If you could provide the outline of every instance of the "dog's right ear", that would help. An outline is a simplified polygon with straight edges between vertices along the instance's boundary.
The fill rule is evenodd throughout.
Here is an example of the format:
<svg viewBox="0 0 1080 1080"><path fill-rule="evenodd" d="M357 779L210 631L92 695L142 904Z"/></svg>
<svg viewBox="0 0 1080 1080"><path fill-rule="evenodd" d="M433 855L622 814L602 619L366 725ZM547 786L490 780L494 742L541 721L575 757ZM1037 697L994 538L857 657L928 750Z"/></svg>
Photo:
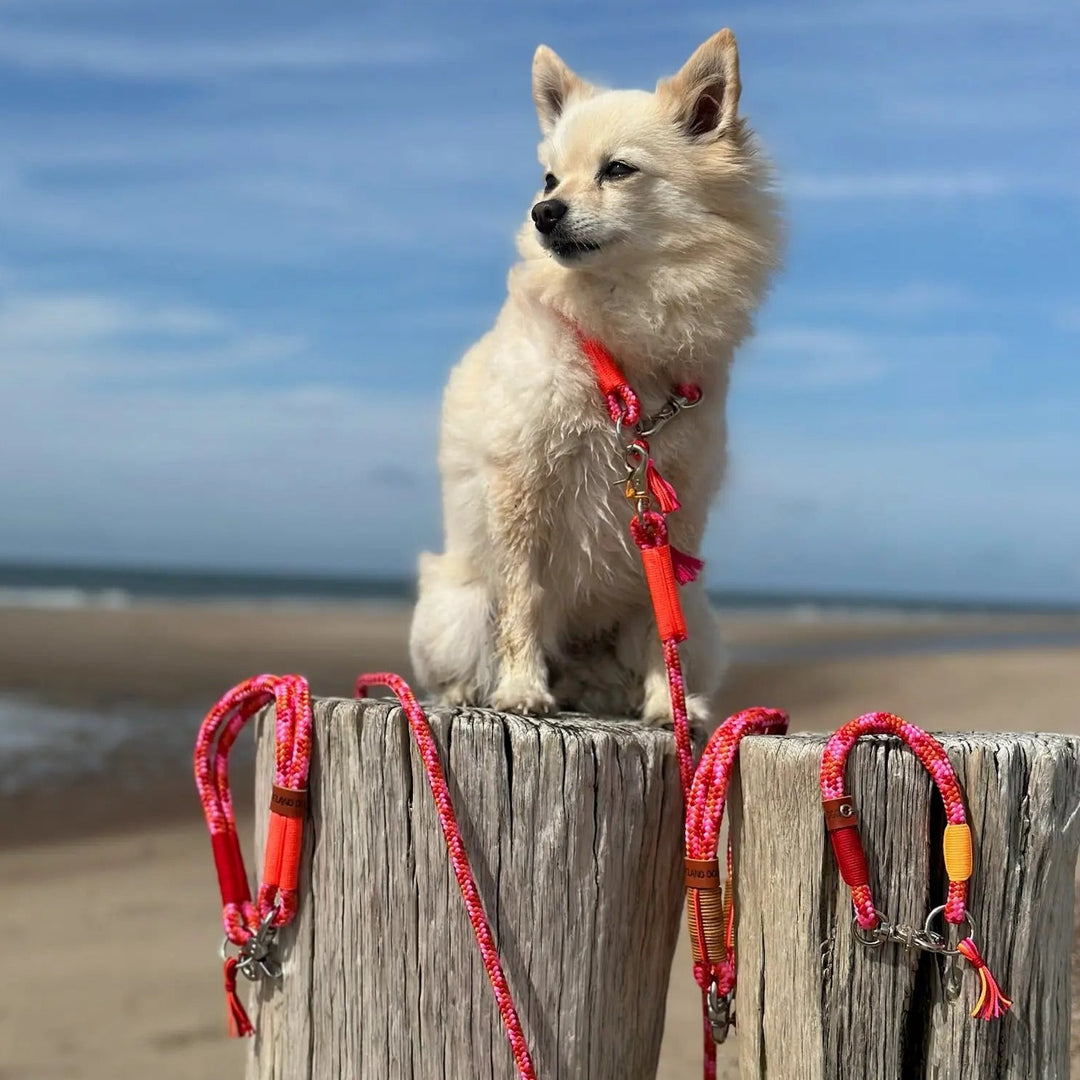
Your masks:
<svg viewBox="0 0 1080 1080"><path fill-rule="evenodd" d="M553 50L545 45L540 45L535 52L532 68L533 97L537 109L541 131L546 136L551 133L571 99L587 97L592 93L592 86L574 73Z"/></svg>

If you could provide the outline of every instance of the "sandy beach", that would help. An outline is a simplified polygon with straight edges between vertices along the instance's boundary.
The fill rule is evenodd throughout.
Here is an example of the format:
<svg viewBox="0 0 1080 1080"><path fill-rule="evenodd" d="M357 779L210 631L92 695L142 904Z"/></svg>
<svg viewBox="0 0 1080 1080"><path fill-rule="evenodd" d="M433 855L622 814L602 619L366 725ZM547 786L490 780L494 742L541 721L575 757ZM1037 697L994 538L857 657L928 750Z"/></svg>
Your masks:
<svg viewBox="0 0 1080 1080"><path fill-rule="evenodd" d="M152 753L136 740L109 760L107 773L45 779L0 800L0 906L6 926L0 1009L0 1075L3 1079L240 1077L244 1048L224 1038L217 949L218 911L208 847L183 753ZM726 623L735 658L724 696L725 710L756 703L783 706L799 729L826 730L870 708L888 708L934 730L1049 730L1080 734L1080 616L866 615L818 619L733 613ZM399 605L260 606L143 604L121 609L40 610L0 608L0 696L39 705L100 711L166 709L175 720L168 737L183 747L204 709L236 680L262 670L301 670L320 694L346 694L358 670L385 667L408 674L404 645L408 612ZM683 942L673 972L660 1079L670 1080L699 1074L699 1018ZM723 1076L732 1077L733 1048L725 1048Z"/></svg>

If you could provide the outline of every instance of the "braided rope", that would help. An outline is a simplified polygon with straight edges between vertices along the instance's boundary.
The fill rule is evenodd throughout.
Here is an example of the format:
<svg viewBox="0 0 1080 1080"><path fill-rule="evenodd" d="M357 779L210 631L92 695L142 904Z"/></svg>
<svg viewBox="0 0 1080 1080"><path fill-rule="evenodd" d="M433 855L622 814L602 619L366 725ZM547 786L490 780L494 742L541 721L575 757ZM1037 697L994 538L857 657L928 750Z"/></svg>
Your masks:
<svg viewBox="0 0 1080 1080"><path fill-rule="evenodd" d="M938 740L920 728L895 715L883 712L873 712L856 718L839 729L830 737L823 752L820 776L823 800L844 798L844 776L847 759L851 749L860 737L871 734L889 734L898 737L910 746L930 774L942 797L948 822L952 825L967 825L967 820L962 793L954 770L944 749ZM860 927L867 930L875 929L879 922L869 882L851 885L853 903ZM962 923L965 917L967 894L967 881L950 879L944 915L946 920L954 924ZM851 852L858 840L857 829L846 829L842 832L841 849L836 853L842 858L842 852Z"/></svg>
<svg viewBox="0 0 1080 1080"><path fill-rule="evenodd" d="M686 858L698 861L717 860L722 825L729 786L741 741L749 734L784 734L789 719L783 711L758 707L745 710L730 717L714 732L706 745L694 775L686 808L685 837ZM730 994L735 986L734 954L731 947L732 917L731 844L727 848L728 884L720 913L723 944L721 956L708 956L707 937L699 928L700 958L694 965L694 977L704 992L715 982L720 995ZM700 904L700 897L691 895L689 902ZM701 928L701 912L693 912Z"/></svg>
<svg viewBox="0 0 1080 1080"><path fill-rule="evenodd" d="M262 674L237 685L218 701L203 720L196 739L194 758L195 782L210 836L222 895L224 928L228 940L241 947L258 931L260 919L270 916L275 926L283 926L295 916L297 897L294 870L286 866L285 874L264 875L256 903L252 903L230 795L228 761L235 740L253 715L271 702L275 705L275 786L300 791L306 787L311 735L311 706L308 685L302 677ZM296 828L295 857L298 861L300 829Z"/></svg>
<svg viewBox="0 0 1080 1080"><path fill-rule="evenodd" d="M535 1070L499 957L490 926L478 891L458 824L435 741L427 717L406 682L397 675L385 672L360 675L355 683L357 696L366 697L368 688L381 685L390 688L397 697L408 719L417 748L424 765L453 868L512 1052L519 1080L535 1080Z"/></svg>

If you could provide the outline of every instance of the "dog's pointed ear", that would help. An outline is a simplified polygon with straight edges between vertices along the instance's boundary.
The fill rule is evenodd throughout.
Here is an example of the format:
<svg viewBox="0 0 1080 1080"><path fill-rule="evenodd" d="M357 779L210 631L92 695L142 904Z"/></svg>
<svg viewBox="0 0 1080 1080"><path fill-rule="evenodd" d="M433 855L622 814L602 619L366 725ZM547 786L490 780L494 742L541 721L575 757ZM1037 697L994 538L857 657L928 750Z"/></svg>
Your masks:
<svg viewBox="0 0 1080 1080"><path fill-rule="evenodd" d="M545 45L540 45L535 52L532 68L533 97L537 109L541 130L545 136L549 135L557 123L559 118L572 99L591 96L593 90L592 86L573 72L554 51Z"/></svg>
<svg viewBox="0 0 1080 1080"><path fill-rule="evenodd" d="M689 137L702 141L710 141L720 138L736 126L739 99L741 90L737 45L733 33L728 29L722 29L699 47L676 75L657 84L657 94L669 102L677 122Z"/></svg>

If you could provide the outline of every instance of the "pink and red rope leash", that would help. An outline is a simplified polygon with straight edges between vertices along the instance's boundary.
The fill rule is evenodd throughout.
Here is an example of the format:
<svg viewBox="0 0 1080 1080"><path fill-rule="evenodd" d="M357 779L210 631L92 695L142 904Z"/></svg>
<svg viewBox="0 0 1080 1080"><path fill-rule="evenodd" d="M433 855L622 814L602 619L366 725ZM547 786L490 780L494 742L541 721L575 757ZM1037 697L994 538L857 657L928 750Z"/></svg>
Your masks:
<svg viewBox="0 0 1080 1080"><path fill-rule="evenodd" d="M589 360L618 436L628 427L637 435L625 448L628 475L625 493L637 511L629 527L640 552L654 610L668 679L686 815L685 824L687 906L695 977L703 994L704 1080L716 1080L716 1043L723 1040L733 1019L732 1006L735 984L733 887L729 844L726 888L721 889L717 846L729 779L741 739L749 734L784 734L788 717L778 710L752 709L729 718L712 735L695 770L678 645L688 637L677 586L695 579L702 562L669 546L665 517L679 508L677 495L657 470L646 438L670 419L702 400L699 387L681 385L658 416L643 418L640 401L609 351L599 342L578 333L581 349ZM909 742L932 774L945 800L950 823L945 840L946 863L950 870L949 898L943 909L947 922L963 923L971 861L970 836L958 782L941 745L924 731L886 714L874 714L849 723L830 739L822 760L822 790L842 795L843 767L851 744L866 730L890 731ZM830 827L830 835L842 869L861 881L853 887L853 898L861 926L877 926L866 873L856 868L861 850L857 830ZM982 992L972 1015L988 1019L1002 1015L1011 1003L1001 992L969 935L955 950L971 962L980 975ZM966 875L959 881L964 865L963 846L966 835Z"/></svg>
<svg viewBox="0 0 1080 1080"><path fill-rule="evenodd" d="M222 900L226 939L238 948L238 955L225 958L225 983L231 1033L242 1037L254 1031L236 991L237 974L275 976L281 973L268 954L277 930L293 920L297 909L297 889L311 741L311 704L307 681L300 677L263 675L236 686L213 707L200 728L195 749L196 782L210 835ZM356 683L357 696L364 697L371 686L386 685L396 694L407 717L425 769L453 867L512 1052L519 1080L536 1080L535 1072L470 865L428 720L405 681L389 672L359 676ZM229 791L227 758L238 734L253 715L271 702L275 705L275 771L262 883L252 904Z"/></svg>
<svg viewBox="0 0 1080 1080"><path fill-rule="evenodd" d="M223 944L224 976L230 1031L240 1037L254 1031L236 992L237 975L241 972L252 978L259 974L274 976L279 972L269 955L269 946L278 928L292 921L297 908L298 871L302 842L311 733L311 705L307 682L298 676L259 675L234 687L212 708L199 729L194 754L195 781L209 831L222 902L225 939ZM253 903L237 833L228 780L228 757L238 735L250 718L270 702L275 705L276 749L274 783L262 881ZM228 942L238 949L236 956L225 955Z"/></svg>
<svg viewBox="0 0 1080 1080"><path fill-rule="evenodd" d="M841 876L851 891L857 926L869 935L859 935L860 942L875 947L890 939L936 953L954 952L964 957L979 974L981 992L971 1016L987 1020L1000 1018L1013 1004L1000 989L969 933L953 950L949 950L940 936L932 932L932 920L941 912L948 924L973 926L967 910L968 883L973 867L972 839L961 789L951 762L939 741L917 726L889 713L877 712L857 717L834 733L827 742L821 763L821 786L826 826ZM943 842L943 855L949 884L945 904L930 913L922 933L892 926L876 909L869 882L869 869L858 830L858 814L853 799L844 792L844 775L848 755L859 737L870 734L889 734L898 737L912 749L931 776L943 800L947 821Z"/></svg>
<svg viewBox="0 0 1080 1080"><path fill-rule="evenodd" d="M724 1040L734 1019L732 1004L735 987L733 887L731 876L731 849L727 850L727 888L721 886L717 849L730 776L742 738L750 734L784 734L789 718L777 709L750 709L729 718L712 734L695 769L679 647L688 633L677 586L694 580L704 564L669 545L666 517L680 508L676 492L659 474L647 439L683 410L696 406L703 398L699 386L680 384L658 414L645 418L638 398L609 351L598 340L578 334L581 349L590 362L618 437L628 428L634 435L625 447L626 496L636 511L630 522L630 533L639 549L654 612L667 675L685 811L685 865L688 921L695 977L702 994L704 1080L716 1080L716 1044Z"/></svg>
<svg viewBox="0 0 1080 1080"><path fill-rule="evenodd" d="M580 334L581 349L590 362L617 433L633 427L633 437L626 447L626 495L637 510L629 528L641 555L667 672L681 785L684 792L687 906L696 980L702 990L705 1078L716 1080L716 1043L727 1035L735 986L734 923L731 848L727 848L727 887L720 887L718 845L729 783L741 739L749 734L784 734L788 716L778 710L752 708L727 719L710 738L696 769L678 646L688 635L677 586L693 580L704 564L670 546L665 516L680 508L676 493L658 472L647 440L667 422L702 399L698 387L681 385L657 415L643 418L639 400L605 346ZM225 936L239 952L225 958L224 971L231 1031L240 1036L254 1031L236 992L237 975L276 977L281 972L269 953L277 930L295 918L311 738L311 702L307 682L299 676L260 675L233 688L213 707L200 728L195 747L195 777L210 835L222 901ZM971 859L970 836L958 783L940 744L917 728L887 714L871 714L846 725L829 740L822 762L822 787L830 833L843 877L852 889L857 921L865 930L881 931L850 800L843 795L843 771L849 749L861 734L884 730L905 739L932 773L945 800L949 822L944 849L951 883L944 911L948 922L963 923ZM425 768L452 865L521 1080L535 1080L535 1072L455 816L429 721L405 681L390 672L359 676L355 690L361 698L375 684L390 687L401 703ZM228 785L228 753L251 716L271 702L275 705L275 772L262 882L252 902ZM1009 1007L969 936L956 949L978 970L984 988L973 1016L996 1017Z"/></svg>
<svg viewBox="0 0 1080 1080"><path fill-rule="evenodd" d="M522 1027L501 964L489 923L487 919L452 805L452 801L435 742L427 717L406 682L393 673L362 674L356 681L356 695L365 698L370 687L380 685L388 686L397 696L406 715L429 782L452 865L512 1052L519 1080L537 1080Z"/></svg>

